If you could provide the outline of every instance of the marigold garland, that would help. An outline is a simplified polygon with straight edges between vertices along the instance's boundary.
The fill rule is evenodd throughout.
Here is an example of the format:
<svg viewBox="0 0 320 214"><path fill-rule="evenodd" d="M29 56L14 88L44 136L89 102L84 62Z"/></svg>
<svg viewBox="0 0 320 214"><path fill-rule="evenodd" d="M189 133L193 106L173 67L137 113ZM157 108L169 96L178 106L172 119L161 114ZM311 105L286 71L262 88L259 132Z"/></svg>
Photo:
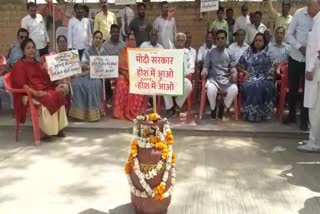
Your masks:
<svg viewBox="0 0 320 214"><path fill-rule="evenodd" d="M144 116L138 116L134 122L133 133L134 137L131 143L128 160L125 166L125 172L126 172L130 189L133 194L138 197L146 197L150 196L157 200L162 200L165 198L170 197L173 191L174 186L175 182L175 167L176 157L172 150L172 146L174 142L174 138L167 119L163 119L164 121L163 129L163 133L157 128L145 128L138 127L138 121L151 121L155 122L162 118L158 114L154 113ZM139 147L148 149L153 148L160 150L162 150L161 159L157 164L155 168L151 170L146 173L142 173L140 168L139 161L137 157ZM165 167L161 183L153 189L147 184L146 180L154 178ZM130 175L132 169L138 177L141 185L144 190L142 192L134 187ZM166 192L166 184L169 175L169 171L171 171L171 186ZM139 128L141 128L142 133L142 137L139 136Z"/></svg>

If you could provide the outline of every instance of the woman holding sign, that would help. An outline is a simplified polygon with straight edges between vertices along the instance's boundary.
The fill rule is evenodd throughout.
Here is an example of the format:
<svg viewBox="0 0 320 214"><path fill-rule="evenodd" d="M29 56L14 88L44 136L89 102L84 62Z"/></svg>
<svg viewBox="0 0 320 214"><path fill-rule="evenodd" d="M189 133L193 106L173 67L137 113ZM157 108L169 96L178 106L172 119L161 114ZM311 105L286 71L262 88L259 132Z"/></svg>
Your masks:
<svg viewBox="0 0 320 214"><path fill-rule="evenodd" d="M133 121L136 117L136 116L145 112L147 107L147 97L142 95L130 94L129 91L129 75L128 48L136 48L136 41L134 35L131 33L127 38L127 42L126 47L121 52L119 58L119 77L116 82L116 86L114 91L113 102L113 117L119 119L127 119Z"/></svg>
<svg viewBox="0 0 320 214"><path fill-rule="evenodd" d="M12 73L12 86L15 88L22 88L29 89L35 100L41 104L40 119L40 128L42 132L42 139L44 140L49 138L49 136L56 135L63 138L65 136L62 130L68 125L65 109L65 104L66 100L64 94L64 87L58 86L51 81L46 68L35 59L37 49L35 43L30 39L26 39L21 43L21 48L23 51L23 58L17 62L13 68ZM20 121L18 122L24 123L26 119L27 105L25 105L27 97L20 94L14 94L15 112L20 115Z"/></svg>
<svg viewBox="0 0 320 214"><path fill-rule="evenodd" d="M77 119L90 122L100 120L101 116L101 111L103 92L101 79L90 79L90 56L103 56L107 55L106 50L102 47L103 39L103 35L100 31L96 31L93 35L93 45L89 49L84 51L81 62L82 66L82 74L74 79L71 84L72 84L72 90L73 94L72 98L71 107L69 112L69 116Z"/></svg>

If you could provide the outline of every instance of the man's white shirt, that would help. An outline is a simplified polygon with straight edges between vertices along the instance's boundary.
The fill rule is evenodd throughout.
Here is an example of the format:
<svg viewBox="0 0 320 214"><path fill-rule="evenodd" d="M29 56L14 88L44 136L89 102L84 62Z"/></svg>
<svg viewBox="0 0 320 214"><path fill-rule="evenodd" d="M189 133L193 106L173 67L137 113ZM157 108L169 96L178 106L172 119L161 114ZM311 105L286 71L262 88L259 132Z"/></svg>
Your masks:
<svg viewBox="0 0 320 214"><path fill-rule="evenodd" d="M312 19L309 15L307 9L307 7L303 7L305 8L298 9L295 13L291 22L289 26L287 38L287 43L290 44L291 48L290 53L290 57L297 61L301 62L305 62L305 57L299 50L302 46L305 47L307 46L308 34L312 27Z"/></svg>
<svg viewBox="0 0 320 214"><path fill-rule="evenodd" d="M75 17L73 17L69 20L68 29L68 48L71 49L69 48L80 50L85 49L90 47L92 42L92 36L89 19L86 18L82 18L81 21Z"/></svg>
<svg viewBox="0 0 320 214"><path fill-rule="evenodd" d="M36 16L37 17L33 18L29 15L25 16L21 21L21 27L27 29L29 32L29 36L35 43L38 50L46 47L48 42L50 41L49 38L46 28L46 26L42 16L40 14L36 14Z"/></svg>

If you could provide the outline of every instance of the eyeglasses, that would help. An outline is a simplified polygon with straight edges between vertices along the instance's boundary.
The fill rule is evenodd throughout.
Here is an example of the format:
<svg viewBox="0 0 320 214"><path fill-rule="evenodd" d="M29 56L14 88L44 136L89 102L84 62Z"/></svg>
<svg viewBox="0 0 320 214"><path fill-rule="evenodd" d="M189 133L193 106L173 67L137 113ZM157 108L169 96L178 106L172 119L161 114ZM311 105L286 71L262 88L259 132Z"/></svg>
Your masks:
<svg viewBox="0 0 320 214"><path fill-rule="evenodd" d="M29 37L27 36L19 36L20 39L27 39Z"/></svg>

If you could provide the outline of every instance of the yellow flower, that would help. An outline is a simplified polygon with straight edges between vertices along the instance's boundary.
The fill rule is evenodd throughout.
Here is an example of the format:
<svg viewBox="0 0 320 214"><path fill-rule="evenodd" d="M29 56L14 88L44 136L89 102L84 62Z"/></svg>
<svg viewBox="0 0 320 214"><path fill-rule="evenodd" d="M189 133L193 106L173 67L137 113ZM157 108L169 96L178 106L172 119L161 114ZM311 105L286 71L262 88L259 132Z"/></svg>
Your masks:
<svg viewBox="0 0 320 214"><path fill-rule="evenodd" d="M159 140L155 137L153 136L152 135L149 139L150 142L154 144L156 144L158 141Z"/></svg>
<svg viewBox="0 0 320 214"><path fill-rule="evenodd" d="M171 133L173 132L169 130L166 132L167 136L170 135L174 135Z"/></svg>
<svg viewBox="0 0 320 214"><path fill-rule="evenodd" d="M154 198L156 199L154 200L159 200L159 201L164 199L164 194L156 194Z"/></svg>
<svg viewBox="0 0 320 214"><path fill-rule="evenodd" d="M156 121L159 117L160 116L156 113L151 113L153 114L149 114L149 120L152 121Z"/></svg>
<svg viewBox="0 0 320 214"><path fill-rule="evenodd" d="M172 145L173 144L173 140L168 140L167 143L168 145Z"/></svg>
<svg viewBox="0 0 320 214"><path fill-rule="evenodd" d="M132 146L137 146L138 144L139 143L135 140L132 140L131 145Z"/></svg>
<svg viewBox="0 0 320 214"><path fill-rule="evenodd" d="M131 149L131 155L133 156L137 155L137 149Z"/></svg>
<svg viewBox="0 0 320 214"><path fill-rule="evenodd" d="M128 174L131 172L131 167L132 169L131 165L132 164L128 162L127 164L126 162L125 169L125 173Z"/></svg>
<svg viewBox="0 0 320 214"><path fill-rule="evenodd" d="M155 148L158 149L163 149L165 145L166 144L161 143L163 142L158 142L157 144L156 142Z"/></svg>
<svg viewBox="0 0 320 214"><path fill-rule="evenodd" d="M133 158L132 155L129 155L128 160L129 163L132 163L133 162Z"/></svg>
<svg viewBox="0 0 320 214"><path fill-rule="evenodd" d="M176 162L176 154L174 152L172 155L172 164L175 164Z"/></svg>
<svg viewBox="0 0 320 214"><path fill-rule="evenodd" d="M167 141L171 141L169 140L173 141L174 137L173 139L173 135L167 135L166 138Z"/></svg>

